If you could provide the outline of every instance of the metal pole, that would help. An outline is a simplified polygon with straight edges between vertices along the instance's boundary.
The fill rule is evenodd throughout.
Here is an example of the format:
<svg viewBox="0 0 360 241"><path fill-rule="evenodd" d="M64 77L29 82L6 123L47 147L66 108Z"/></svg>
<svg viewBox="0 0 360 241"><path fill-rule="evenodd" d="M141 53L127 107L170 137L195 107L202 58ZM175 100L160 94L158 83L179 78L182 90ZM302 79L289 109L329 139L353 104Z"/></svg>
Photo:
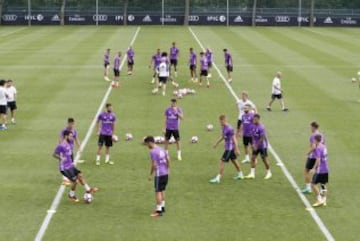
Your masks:
<svg viewBox="0 0 360 241"><path fill-rule="evenodd" d="M162 0L162 7L161 20L161 24L164 25L164 3L165 5L164 0Z"/></svg>
<svg viewBox="0 0 360 241"><path fill-rule="evenodd" d="M301 27L302 17L302 0L299 0L298 3L298 9L299 7L298 12L298 26Z"/></svg>
<svg viewBox="0 0 360 241"><path fill-rule="evenodd" d="M98 9L99 11L98 7L99 8L98 4L99 4L98 0L96 0L96 26L98 26L98 20L99 14Z"/></svg>
<svg viewBox="0 0 360 241"><path fill-rule="evenodd" d="M227 0L227 12L226 17L227 21L226 22L227 26L229 26L229 0Z"/></svg>
<svg viewBox="0 0 360 241"><path fill-rule="evenodd" d="M28 26L31 26L31 17L32 19L31 12L31 0L28 0Z"/></svg>

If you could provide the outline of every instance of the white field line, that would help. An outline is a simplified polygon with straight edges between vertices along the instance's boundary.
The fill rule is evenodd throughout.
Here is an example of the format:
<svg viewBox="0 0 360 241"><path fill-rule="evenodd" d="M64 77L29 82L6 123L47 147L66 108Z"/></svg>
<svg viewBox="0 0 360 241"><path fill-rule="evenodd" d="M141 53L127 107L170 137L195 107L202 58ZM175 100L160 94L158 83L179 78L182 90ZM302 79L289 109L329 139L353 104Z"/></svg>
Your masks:
<svg viewBox="0 0 360 241"><path fill-rule="evenodd" d="M304 204L321 231L328 241L332 241L336 240L334 238L325 225L317 213L312 207L307 198L302 194L300 189L298 185L291 174L288 170L279 156L269 143L269 150L274 157L286 177L290 183L297 193L301 200ZM239 99L235 92L231 86L223 75L220 70L215 63L216 62L213 62L213 66L216 70L230 92L237 102ZM189 30L196 41L203 50L205 50L204 46L202 44L197 36L191 28L189 26Z"/></svg>
<svg viewBox="0 0 360 241"><path fill-rule="evenodd" d="M35 241L40 241L42 240L49 225L52 217L56 211L60 203L62 197L65 190L65 186L61 185L59 188L57 193L52 203L50 208L47 212L47 214L44 219L40 228L35 238ZM84 139L80 147L80 150L84 150L84 148L87 144L92 134L96 124L97 118L97 117L101 112L110 94L112 89L113 88L110 84L93 119ZM140 27L138 27L131 41L130 45L133 45L140 31ZM76 165L80 157L81 153L79 152L78 151L74 159L75 165ZM126 59L124 57L121 63L120 68L122 68L125 63Z"/></svg>
<svg viewBox="0 0 360 241"><path fill-rule="evenodd" d="M0 37L5 37L16 33L22 31L26 29L27 28L20 28L13 31L9 32L8 32L1 34L0 33Z"/></svg>

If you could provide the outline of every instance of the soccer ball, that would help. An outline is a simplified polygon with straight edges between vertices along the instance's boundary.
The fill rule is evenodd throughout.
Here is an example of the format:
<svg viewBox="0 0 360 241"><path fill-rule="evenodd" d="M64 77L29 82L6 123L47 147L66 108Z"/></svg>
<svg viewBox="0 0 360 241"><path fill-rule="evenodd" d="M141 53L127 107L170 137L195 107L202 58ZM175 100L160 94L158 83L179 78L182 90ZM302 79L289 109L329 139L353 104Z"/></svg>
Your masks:
<svg viewBox="0 0 360 241"><path fill-rule="evenodd" d="M214 127L212 124L208 124L206 127L208 131L212 131Z"/></svg>
<svg viewBox="0 0 360 241"><path fill-rule="evenodd" d="M197 136L193 136L191 139L191 143L198 143L199 140Z"/></svg>
<svg viewBox="0 0 360 241"><path fill-rule="evenodd" d="M118 142L119 140L118 136L116 135L112 135L112 139L114 142Z"/></svg>
<svg viewBox="0 0 360 241"><path fill-rule="evenodd" d="M158 88L154 88L152 91L152 94L157 94L159 90Z"/></svg>
<svg viewBox="0 0 360 241"><path fill-rule="evenodd" d="M360 76L360 71L357 72L358 76Z"/></svg>
<svg viewBox="0 0 360 241"><path fill-rule="evenodd" d="M178 93L177 96L179 99L183 98L183 95L180 93Z"/></svg>
<svg viewBox="0 0 360 241"><path fill-rule="evenodd" d="M126 141L129 141L133 139L133 135L130 133L126 133L125 138Z"/></svg>
<svg viewBox="0 0 360 241"><path fill-rule="evenodd" d="M84 197L84 202L88 204L89 204L93 201L93 197L91 193L85 193L83 199Z"/></svg>
<svg viewBox="0 0 360 241"><path fill-rule="evenodd" d="M352 78L352 81L353 83L357 81L357 79L356 78Z"/></svg>

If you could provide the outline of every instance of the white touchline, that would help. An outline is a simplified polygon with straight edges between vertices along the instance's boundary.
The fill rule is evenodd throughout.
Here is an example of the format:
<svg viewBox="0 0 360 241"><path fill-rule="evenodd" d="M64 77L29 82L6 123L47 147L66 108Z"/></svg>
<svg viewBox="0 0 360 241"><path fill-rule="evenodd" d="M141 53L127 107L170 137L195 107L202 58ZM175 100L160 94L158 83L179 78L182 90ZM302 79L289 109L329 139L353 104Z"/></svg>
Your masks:
<svg viewBox="0 0 360 241"><path fill-rule="evenodd" d="M35 241L41 241L50 223L52 217L56 211L60 203L61 199L62 196L65 190L65 186L61 185L59 188L57 193L53 201L49 210L47 210L47 214L44 219L40 228L35 238ZM111 84L106 92L96 113L87 132L85 137L80 147L80 150L84 150L84 148L89 140L92 134L96 124L97 118L104 106L111 92L112 88ZM140 31L140 27L138 27L131 41L130 45L133 45ZM76 165L81 155L82 154L78 151L74 159L75 165ZM121 70L127 58L123 58L122 62L121 63L120 68Z"/></svg>
<svg viewBox="0 0 360 241"><path fill-rule="evenodd" d="M297 193L301 200L304 204L314 220L328 241L332 241L336 240L334 238L314 209L312 207L308 200L301 192L299 187L293 177L284 164L278 155L269 143L269 150L274 157L277 162L277 163L281 168L284 174L287 178L290 183ZM226 79L223 75L220 70L214 62L213 61L213 66L216 70L230 92L237 102L239 99L235 92L231 86L226 80ZM206 50L202 44L199 39L191 28L189 26L189 30L194 38L201 48L202 50Z"/></svg>

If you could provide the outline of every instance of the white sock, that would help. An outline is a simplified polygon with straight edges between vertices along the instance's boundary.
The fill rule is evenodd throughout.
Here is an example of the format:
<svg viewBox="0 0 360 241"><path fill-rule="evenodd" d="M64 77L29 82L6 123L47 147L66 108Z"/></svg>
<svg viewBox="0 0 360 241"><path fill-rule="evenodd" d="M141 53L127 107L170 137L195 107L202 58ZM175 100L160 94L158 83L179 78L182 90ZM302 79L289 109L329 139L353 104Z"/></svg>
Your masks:
<svg viewBox="0 0 360 241"><path fill-rule="evenodd" d="M243 176L243 172L241 170L239 173L238 171L238 176L242 177Z"/></svg>
<svg viewBox="0 0 360 241"><path fill-rule="evenodd" d="M319 202L323 201L321 196L320 193L317 197L317 199Z"/></svg>
<svg viewBox="0 0 360 241"><path fill-rule="evenodd" d="M246 154L245 156L245 160L249 160L248 161L250 160L249 154Z"/></svg>
<svg viewBox="0 0 360 241"><path fill-rule="evenodd" d="M266 171L267 174L271 174L271 170L269 169L267 170Z"/></svg>
<svg viewBox="0 0 360 241"><path fill-rule="evenodd" d="M306 187L307 189L311 189L311 183L306 183Z"/></svg>
<svg viewBox="0 0 360 241"><path fill-rule="evenodd" d="M88 184L84 184L85 191L88 192L90 191L90 188Z"/></svg>
<svg viewBox="0 0 360 241"><path fill-rule="evenodd" d="M219 173L216 177L217 180L220 180L221 179L221 175Z"/></svg>
<svg viewBox="0 0 360 241"><path fill-rule="evenodd" d="M156 211L160 211L161 213L162 209L162 206L160 205L156 205Z"/></svg>
<svg viewBox="0 0 360 241"><path fill-rule="evenodd" d="M250 170L250 174L253 175L255 175L255 168L251 168Z"/></svg>
<svg viewBox="0 0 360 241"><path fill-rule="evenodd" d="M96 162L99 162L100 160L100 155L96 155Z"/></svg>
<svg viewBox="0 0 360 241"><path fill-rule="evenodd" d="M110 159L110 155L108 154L107 155L106 153L105 160L107 163Z"/></svg>
<svg viewBox="0 0 360 241"><path fill-rule="evenodd" d="M162 201L161 203L161 207L165 207L165 201Z"/></svg>
<svg viewBox="0 0 360 241"><path fill-rule="evenodd" d="M74 190L70 190L69 192L69 196L74 197L75 195L75 191Z"/></svg>
<svg viewBox="0 0 360 241"><path fill-rule="evenodd" d="M115 85L115 81L112 81L112 85Z"/></svg>
<svg viewBox="0 0 360 241"><path fill-rule="evenodd" d="M181 156L181 150L178 150L177 153L178 156Z"/></svg>

